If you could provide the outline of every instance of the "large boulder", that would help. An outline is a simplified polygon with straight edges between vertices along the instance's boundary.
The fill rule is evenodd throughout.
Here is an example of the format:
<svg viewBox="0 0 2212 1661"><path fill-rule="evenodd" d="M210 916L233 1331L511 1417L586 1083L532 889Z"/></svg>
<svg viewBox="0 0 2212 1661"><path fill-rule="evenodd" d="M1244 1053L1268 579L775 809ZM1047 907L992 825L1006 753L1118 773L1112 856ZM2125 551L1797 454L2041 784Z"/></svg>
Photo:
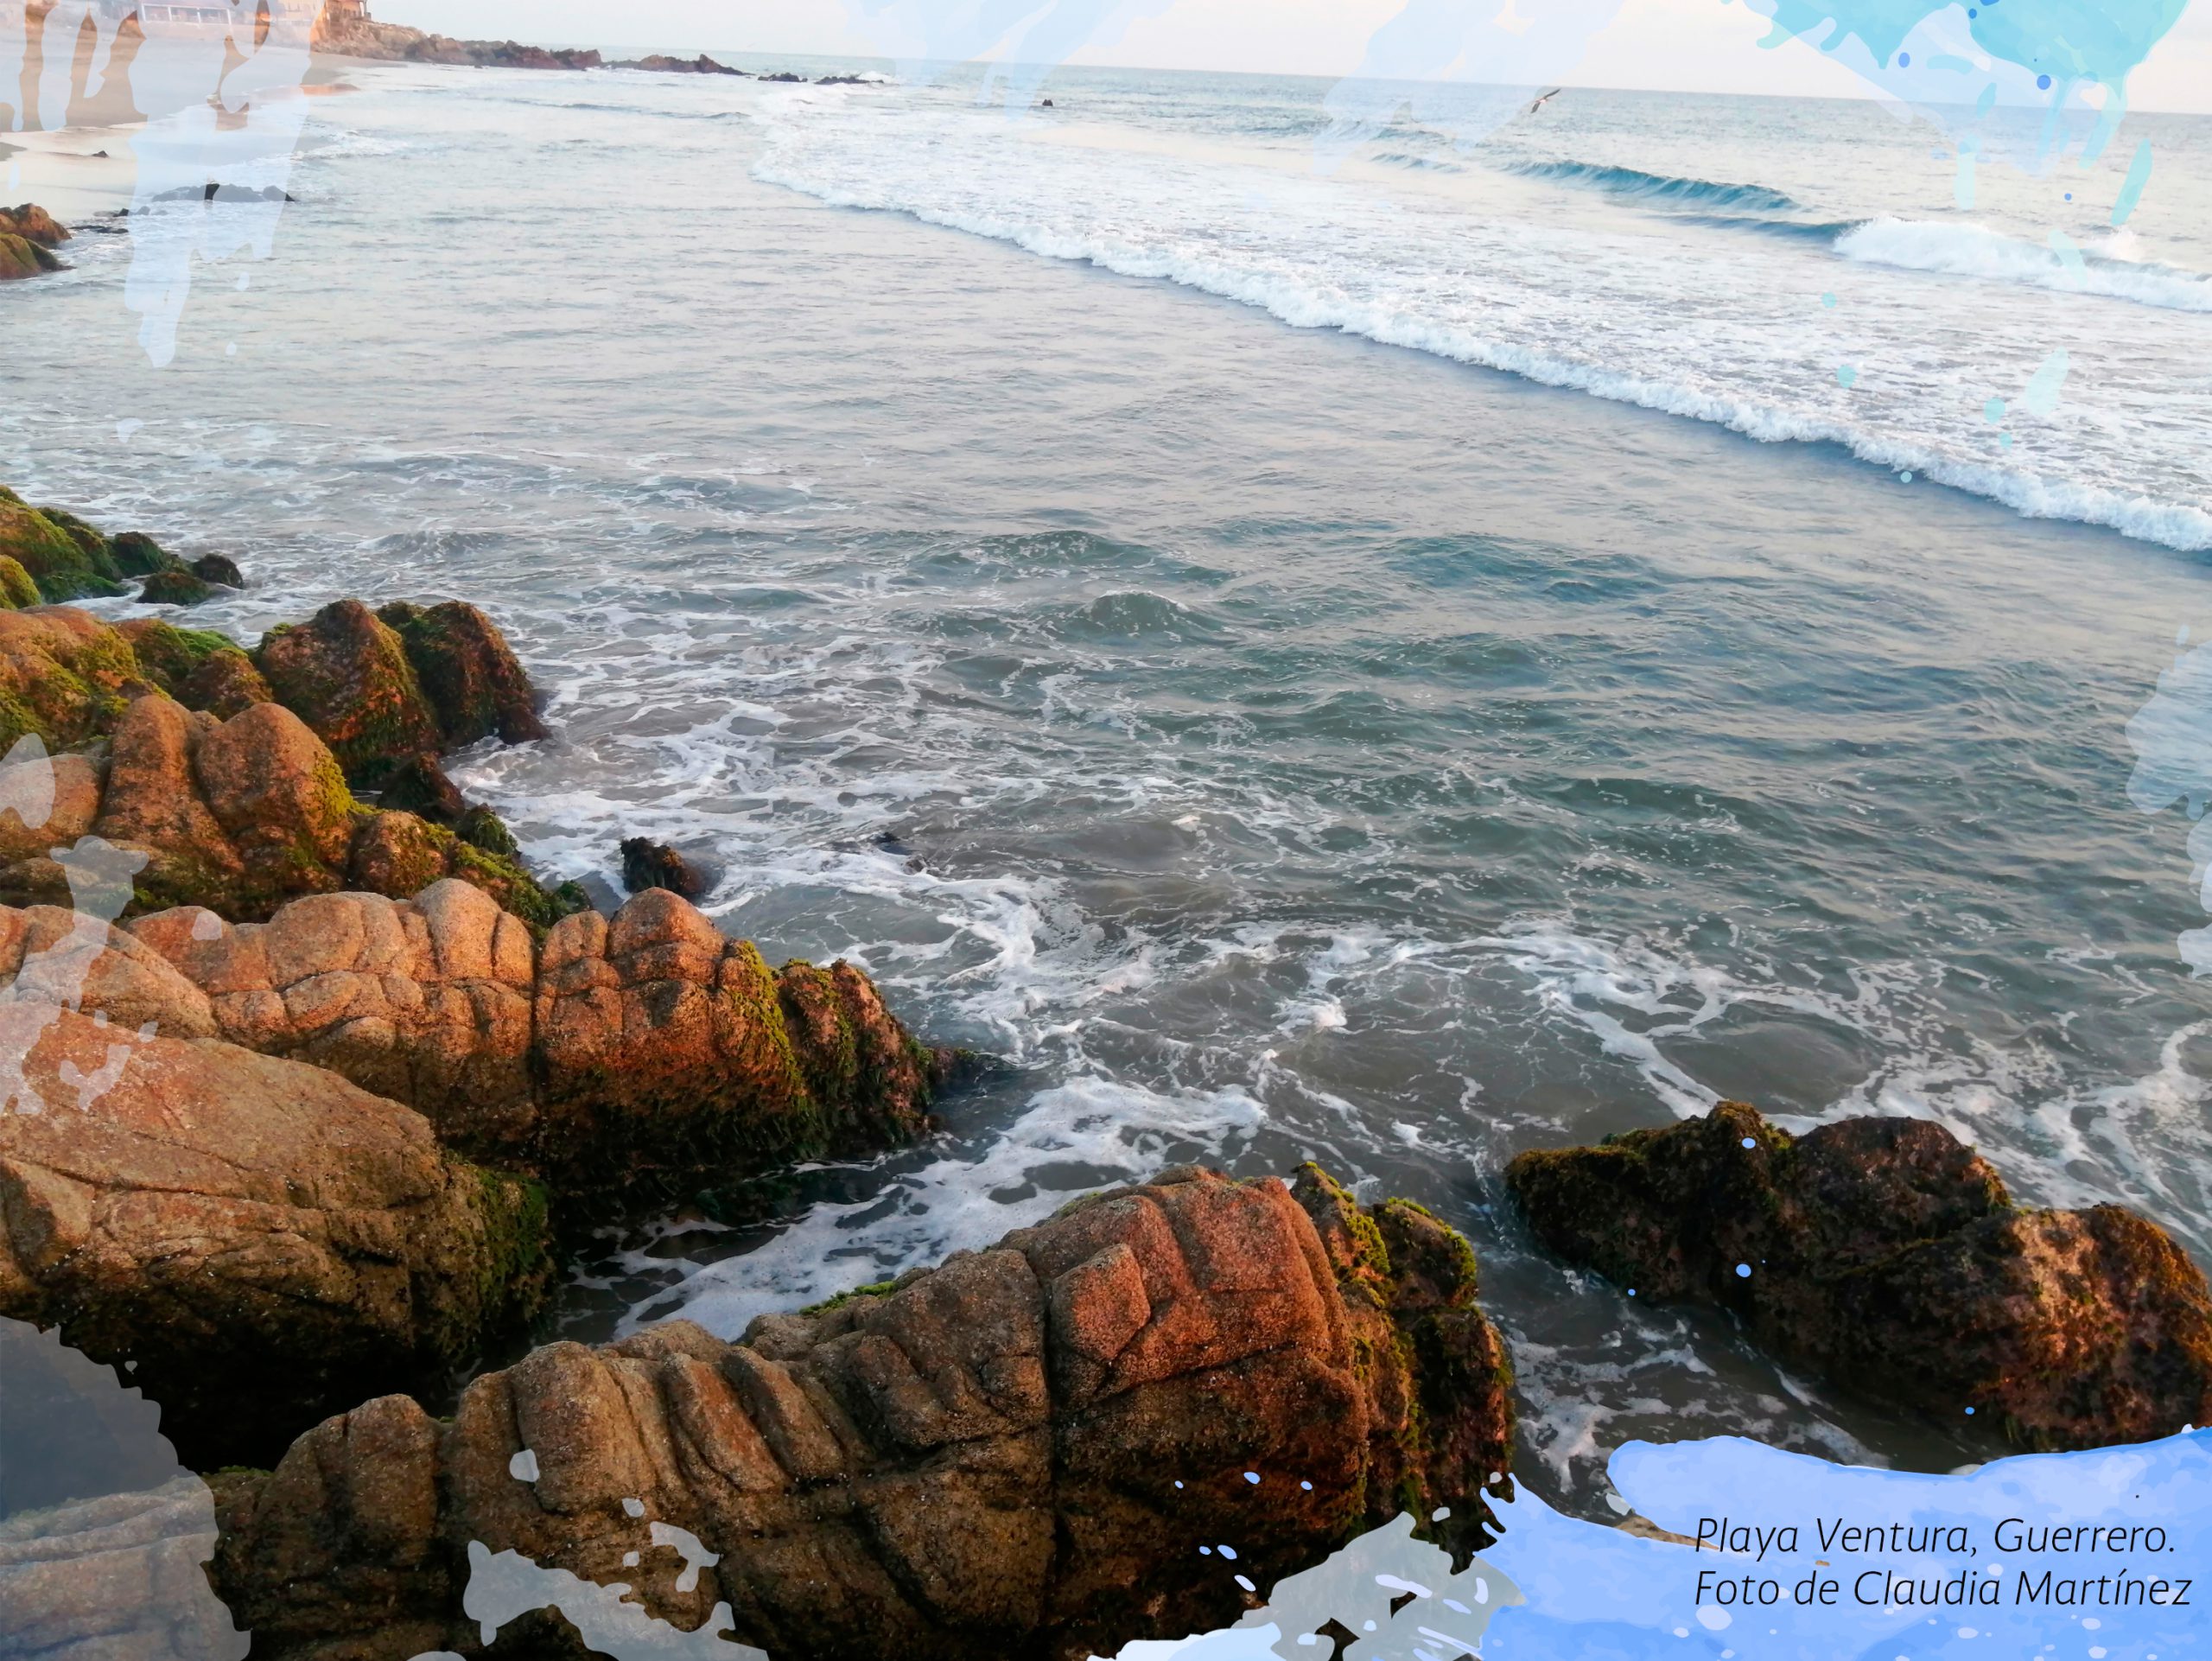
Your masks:
<svg viewBox="0 0 2212 1661"><path fill-rule="evenodd" d="M486 1332L526 1315L541 1295L546 1270L543 1199L531 1184L474 1168L442 1149L423 1117L324 1071L210 1040L139 1032L92 1005L108 995L88 984L78 1006L32 996L7 1001L15 1111L0 1113L0 1315L60 1330L65 1341L98 1361L132 1364L131 1380L164 1406L166 1434L195 1465L267 1461L320 1415L377 1391L433 1387L473 1353ZM48 971L51 951L24 958L18 982Z"/></svg>
<svg viewBox="0 0 2212 1661"><path fill-rule="evenodd" d="M62 243L72 239L72 233L46 210L35 204L23 203L12 208L0 207L0 234L10 234L46 248L57 248Z"/></svg>
<svg viewBox="0 0 2212 1661"><path fill-rule="evenodd" d="M0 229L0 281L20 280L63 268L63 262L45 247L25 238Z"/></svg>
<svg viewBox="0 0 2212 1661"><path fill-rule="evenodd" d="M326 606L306 623L268 630L253 656L278 702L297 713L335 755L351 784L375 789L392 769L410 757L442 748L440 729L398 635L359 600L344 600Z"/></svg>
<svg viewBox="0 0 2212 1661"><path fill-rule="evenodd" d="M108 731L134 694L150 689L127 641L113 629L75 608L53 607L0 612L0 754L27 735L36 735L49 750L79 746ZM4 546L9 503L0 500L0 546Z"/></svg>
<svg viewBox="0 0 2212 1661"><path fill-rule="evenodd" d="M216 1587L271 1661L397 1661L441 1649L479 1654L482 1637L462 1606L471 1577L517 1560L575 1575L688 1632L709 1620L772 1653L835 1661L1109 1655L1128 1642L1226 1625L1255 1602L1209 1549L1232 1542L1237 1569L1257 1588L1317 1562L1351 1534L1408 1511L1461 1561L1491 1537L1485 1493L1506 1494L1513 1417L1503 1348L1476 1306L1473 1259L1463 1241L1416 1208L1363 1212L1320 1174L1242 1182L1185 1169L1082 1200L1048 1223L808 1314L760 1318L735 1345L677 1321L600 1350L559 1342L471 1384L445 1424L404 1398L376 1400L302 1437L272 1473L219 1477ZM551 1658L585 1654L571 1627L541 1612L506 1626L501 1651Z"/></svg>
<svg viewBox="0 0 2212 1661"><path fill-rule="evenodd" d="M2153 1438L2212 1421L2212 1304L2203 1275L2164 1231L2124 1207L2103 1204L2082 1212L2018 1208L1995 1170L1939 1125L1916 1118L1866 1117L1840 1121L1793 1139L1744 1104L1722 1102L1704 1117L1611 1138L1599 1146L1523 1153L1509 1166L1505 1180L1540 1242L1564 1258L1634 1289L1639 1300L1696 1300L1732 1310L1757 1340L1849 1390L1962 1424L1969 1415L2033 1448L2082 1448Z"/></svg>
<svg viewBox="0 0 2212 1661"><path fill-rule="evenodd" d="M292 901L260 926L232 926L207 911L181 907L137 919L129 931L207 995L223 1039L258 1051L312 1062L423 1112L448 1143L473 1156L539 1171L564 1188L644 1193L695 1189L702 1174L753 1171L776 1161L872 1150L921 1135L944 1059L914 1042L856 970L794 963L772 972L750 944L728 940L689 904L660 891L634 899L611 921L588 911L563 919L537 946L529 929L474 884L442 878L404 904L372 894L346 893Z"/></svg>
<svg viewBox="0 0 2212 1661"><path fill-rule="evenodd" d="M504 743L543 740L549 734L536 712L534 690L528 677L496 626L477 608L458 601L445 601L425 607L399 601L379 608L377 616L398 634L448 747L461 747L496 734Z"/></svg>

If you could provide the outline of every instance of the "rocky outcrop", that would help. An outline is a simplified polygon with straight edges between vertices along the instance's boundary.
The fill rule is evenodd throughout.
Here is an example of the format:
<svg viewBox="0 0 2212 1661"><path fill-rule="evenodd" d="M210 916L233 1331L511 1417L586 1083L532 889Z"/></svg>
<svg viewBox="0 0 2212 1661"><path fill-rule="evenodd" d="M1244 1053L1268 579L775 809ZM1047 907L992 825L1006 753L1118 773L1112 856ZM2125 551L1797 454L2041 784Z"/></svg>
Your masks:
<svg viewBox="0 0 2212 1661"><path fill-rule="evenodd" d="M138 597L139 603L186 606L200 604L214 596L214 589L189 570L171 570L156 573L143 582Z"/></svg>
<svg viewBox="0 0 2212 1661"><path fill-rule="evenodd" d="M235 589L245 587L244 575L235 561L222 554L211 552L199 557L189 563L193 574L207 583Z"/></svg>
<svg viewBox="0 0 2212 1661"><path fill-rule="evenodd" d="M134 694L147 689L143 674L126 640L88 614L67 607L0 612L0 754L27 735L37 735L49 749L84 745L110 730ZM0 519L3 519L7 505L0 502Z"/></svg>
<svg viewBox="0 0 2212 1661"><path fill-rule="evenodd" d="M11 209L0 207L0 281L27 277L64 268L63 264L51 251L71 239L71 233L41 207L27 203Z"/></svg>
<svg viewBox="0 0 2212 1661"><path fill-rule="evenodd" d="M0 612L0 753L33 735L49 750L80 750L101 794L98 833L145 855L134 910L202 904L235 920L257 920L293 896L358 887L402 897L449 875L476 885L541 928L587 901L572 887L549 894L520 863L512 838L488 810L456 804L453 827L427 825L407 813L376 812L355 800L329 748L273 689L251 659L222 636L141 617L111 627L73 607ZM433 768L448 710L457 731L478 718L512 731L518 706L527 714L528 684L495 628L472 608L429 608L457 622L424 654L453 697L435 708L424 698L399 636L356 601L325 611L302 648L280 631L275 652L288 691L374 763L378 722L346 705L334 686L361 686L365 697L410 697L406 735L428 746L411 763ZM0 836L0 903L67 902L67 883L49 851L95 827L71 822L22 847Z"/></svg>
<svg viewBox="0 0 2212 1661"><path fill-rule="evenodd" d="M253 657L278 702L296 712L330 749L353 785L375 789L390 772L409 758L442 749L438 725L399 636L358 599L327 605L306 623L274 627L265 633Z"/></svg>
<svg viewBox="0 0 2212 1661"><path fill-rule="evenodd" d="M858 971L795 963L772 972L749 943L729 941L689 904L659 891L632 901L611 921L585 911L556 924L540 949L529 930L474 886L441 880L406 903L353 892L293 901L263 926L232 926L206 910L176 909L138 919L128 929L207 997L214 1031L238 1046L315 1064L426 1114L446 1142L477 1158L542 1173L563 1188L598 1193L693 1190L703 1175L743 1173L782 1160L857 1152L911 1140L929 1126L927 1104L945 1062L908 1036Z"/></svg>
<svg viewBox="0 0 2212 1661"><path fill-rule="evenodd" d="M43 248L53 249L71 239L73 234L41 207L35 204L24 203L11 208L0 207L0 235L15 236Z"/></svg>
<svg viewBox="0 0 2212 1661"><path fill-rule="evenodd" d="M1536 1238L1560 1257L1635 1289L1639 1300L1700 1300L1732 1311L1758 1342L1864 1396L1921 1409L1951 1424L1970 1414L2034 1448L2081 1448L2147 1439L2212 1421L2212 1305L2202 1274L2158 1226L2118 1205L2063 1212L2017 1207L1994 1169L1941 1127L1927 1121L1877 1117L1841 1121L1792 1139L1743 1104L1720 1103L1704 1118L1616 1137L1594 1147L1523 1153L1505 1176Z"/></svg>
<svg viewBox="0 0 2212 1661"><path fill-rule="evenodd" d="M608 67L633 69L655 73L703 74L745 77L748 72L722 64L703 54L690 60L655 54L639 60L619 61L610 64Z"/></svg>
<svg viewBox="0 0 2212 1661"><path fill-rule="evenodd" d="M327 605L305 624L269 630L254 656L278 701L298 711L335 754L352 784L373 790L420 759L494 735L511 743L545 738L528 678L495 626L476 608L451 601L426 608L398 602L374 613L358 600Z"/></svg>
<svg viewBox="0 0 2212 1661"><path fill-rule="evenodd" d="M315 51L379 60L410 61L484 67L582 70L601 67L601 54L590 49L547 49L512 41L465 41L361 17L338 14L327 8L316 18L311 41Z"/></svg>
<svg viewBox="0 0 2212 1661"><path fill-rule="evenodd" d="M207 998L140 945L77 913L0 913L10 993L0 1012L14 1043L10 1111L0 1112L0 1316L59 1328L65 1341L97 1361L132 1364L131 1380L163 1405L165 1434L196 1464L271 1458L305 1422L365 1394L434 1384L473 1352L485 1333L525 1315L541 1295L547 1264L543 1197L531 1183L475 1168L441 1148L427 1120L328 1072L207 1039L215 1024ZM53 982L84 974L79 999Z"/></svg>
<svg viewBox="0 0 2212 1661"><path fill-rule="evenodd" d="M1081 1200L1046 1224L805 1314L763 1317L734 1345L679 1321L599 1350L563 1342L471 1383L446 1424L402 1397L372 1401L302 1437L273 1472L216 1478L222 1537L212 1574L257 1654L283 1661L398 1661L429 1651L480 1651L463 1590L507 1554L607 1586L686 1632L710 1619L774 1654L847 1660L1081 1657L1226 1624L1257 1601L1205 1547L1233 1543L1237 1569L1262 1591L1363 1529L1409 1510L1461 1558L1488 1538L1484 1492L1504 1493L1512 1414L1502 1346L1475 1305L1474 1260L1463 1241L1414 1206L1362 1212L1316 1171L1295 1188L1185 1169ZM564 1623L537 1613L506 1626L501 1651L563 1658L584 1653Z"/></svg>
<svg viewBox="0 0 2212 1661"><path fill-rule="evenodd" d="M63 269L63 262L46 248L22 237L0 230L0 281L19 280Z"/></svg>

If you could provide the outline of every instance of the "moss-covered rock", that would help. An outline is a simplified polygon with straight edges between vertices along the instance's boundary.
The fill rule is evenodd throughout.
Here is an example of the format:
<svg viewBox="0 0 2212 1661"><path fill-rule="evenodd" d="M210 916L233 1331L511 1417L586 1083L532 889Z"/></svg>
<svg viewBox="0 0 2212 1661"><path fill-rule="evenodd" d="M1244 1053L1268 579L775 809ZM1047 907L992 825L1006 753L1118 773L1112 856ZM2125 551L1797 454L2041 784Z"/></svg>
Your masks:
<svg viewBox="0 0 2212 1661"><path fill-rule="evenodd" d="M174 695L189 709L206 711L225 720L257 703L273 702L273 693L245 652L226 644L223 648L208 653L174 689Z"/></svg>
<svg viewBox="0 0 2212 1661"><path fill-rule="evenodd" d="M109 731L135 692L148 685L129 642L115 630L74 608L53 607L25 611L0 611L0 754L24 735L35 732L50 750L76 748Z"/></svg>
<svg viewBox="0 0 2212 1661"><path fill-rule="evenodd" d="M0 496L0 555L14 560L29 575L44 601L54 603L79 598L111 596L125 592L102 538L85 526L71 514L57 515L28 506L11 492Z"/></svg>
<svg viewBox="0 0 2212 1661"><path fill-rule="evenodd" d="M179 628L160 618L136 617L115 625L117 632L129 643L143 674L172 697L208 659L218 652L238 650L227 638L213 632Z"/></svg>
<svg viewBox="0 0 2212 1661"><path fill-rule="evenodd" d="M143 582L138 599L140 603L188 606L202 603L214 595L214 589L188 569L156 571Z"/></svg>
<svg viewBox="0 0 2212 1661"><path fill-rule="evenodd" d="M509 859L518 857L518 849L512 833L493 809L480 804L469 806L458 817L453 827L459 839L481 851Z"/></svg>
<svg viewBox="0 0 2212 1661"><path fill-rule="evenodd" d="M387 773L378 795L381 808L408 812L435 824L454 828L468 808L460 791L445 773L437 757L428 753L399 762Z"/></svg>
<svg viewBox="0 0 2212 1661"><path fill-rule="evenodd" d="M270 629L253 655L277 701L300 716L335 754L350 783L377 789L395 769L415 756L439 752L444 741L399 636L358 599L327 605L306 623Z"/></svg>
<svg viewBox="0 0 2212 1661"><path fill-rule="evenodd" d="M245 587L243 572L235 562L226 556L218 553L207 553L191 561L190 569L194 575L211 584L236 589Z"/></svg>
<svg viewBox="0 0 2212 1661"><path fill-rule="evenodd" d="M461 746L495 734L505 743L543 740L548 734L535 710L535 693L526 674L496 626L478 608L455 601L426 607L398 601L379 608L378 618L397 633L448 746Z"/></svg>
<svg viewBox="0 0 2212 1661"><path fill-rule="evenodd" d="M0 608L20 609L42 603L42 597L29 574L19 562L11 557L0 556Z"/></svg>
<svg viewBox="0 0 2212 1661"><path fill-rule="evenodd" d="M181 558L166 551L149 536L143 532L131 531L117 534L107 541L110 554L118 575L130 578L145 578L163 572L187 569Z"/></svg>
<svg viewBox="0 0 2212 1661"><path fill-rule="evenodd" d="M28 278L63 268L63 263L55 255L26 238L0 229L0 282Z"/></svg>
<svg viewBox="0 0 2212 1661"><path fill-rule="evenodd" d="M1704 1117L1616 1137L1592 1147L1524 1152L1507 1168L1507 1183L1539 1240L1560 1257L1633 1289L1640 1301L1696 1300L1730 1309L1760 1343L1864 1396L1925 1410L1946 1425L1994 1424L2031 1448L2079 1448L2149 1438L2212 1420L2212 1293L2189 1257L2155 1225L2116 1205L2072 1212L2017 1208L1995 1170L1936 1123L1894 1117L1845 1119L1792 1139L1743 1104L1722 1102Z"/></svg>

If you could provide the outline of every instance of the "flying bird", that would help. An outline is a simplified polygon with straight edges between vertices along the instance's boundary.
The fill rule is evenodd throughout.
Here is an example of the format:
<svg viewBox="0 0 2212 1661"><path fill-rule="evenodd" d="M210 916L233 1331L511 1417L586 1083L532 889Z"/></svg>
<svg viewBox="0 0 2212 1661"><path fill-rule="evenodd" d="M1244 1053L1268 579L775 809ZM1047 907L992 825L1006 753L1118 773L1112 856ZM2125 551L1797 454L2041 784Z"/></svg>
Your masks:
<svg viewBox="0 0 2212 1661"><path fill-rule="evenodd" d="M1536 112L1549 100L1557 96L1563 89L1557 86L1543 92L1535 99L1529 107L1527 113L1533 114Z"/></svg>

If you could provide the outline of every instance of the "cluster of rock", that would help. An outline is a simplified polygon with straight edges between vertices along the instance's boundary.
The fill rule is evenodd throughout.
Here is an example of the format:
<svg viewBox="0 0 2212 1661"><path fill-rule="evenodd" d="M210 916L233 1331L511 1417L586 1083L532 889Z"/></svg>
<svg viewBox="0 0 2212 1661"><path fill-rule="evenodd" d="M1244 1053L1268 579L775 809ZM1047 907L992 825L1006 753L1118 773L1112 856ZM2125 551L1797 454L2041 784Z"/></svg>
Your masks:
<svg viewBox="0 0 2212 1661"><path fill-rule="evenodd" d="M750 944L727 941L689 905L660 890L632 899L611 921L590 912L565 920L543 941L475 887L449 878L405 902L348 893L295 901L263 925L232 926L202 908L158 912L118 928L60 907L0 908L0 1037L24 1051L10 1082L17 1111L0 1112L0 1316L60 1325L69 1342L98 1359L137 1363L136 1378L170 1412L169 1435L208 1461L257 1455L373 1377L397 1389L435 1378L538 1305L550 1260L549 1206L591 1214L615 1198L678 1193L788 1160L864 1151L921 1135L944 1059L913 1041L849 965L766 967ZM92 1102L72 1079L101 1081Z"/></svg>
<svg viewBox="0 0 2212 1661"><path fill-rule="evenodd" d="M108 536L67 511L52 506L33 508L11 490L0 486L0 611L80 598L113 597L127 593L130 580L141 580L140 599L146 603L190 605L211 597L217 587L242 588L245 580L235 563L222 554L208 554L190 563L165 550L142 531Z"/></svg>
<svg viewBox="0 0 2212 1661"><path fill-rule="evenodd" d="M1731 1311L1758 1343L1861 1396L1925 1410L1954 1425L1974 1416L2032 1448L2082 1448L2144 1440L2212 1422L2212 1295L2190 1257L2156 1225L2115 1204L2069 1212L2016 1206L1994 1168L1938 1124L1916 1118L1866 1117L1840 1121L1793 1139L1744 1104L1723 1102L1701 1118L1617 1136L1594 1147L1524 1152L1508 1167L1505 1181L1537 1238L1553 1252L1652 1300L1695 1300Z"/></svg>
<svg viewBox="0 0 2212 1661"><path fill-rule="evenodd" d="M63 268L63 264L53 251L71 239L71 232L39 206L26 203L11 209L0 207L0 281L25 278Z"/></svg>
<svg viewBox="0 0 2212 1661"><path fill-rule="evenodd" d="M300 658L267 642L250 654L221 638L148 619L111 626L73 607L0 613L0 749L32 735L56 756L22 762L52 778L53 812L36 826L0 810L0 903L69 903L69 874L51 850L92 834L137 857L131 913L196 904L237 920L258 920L295 896L353 888L407 895L448 875L476 884L527 921L547 926L582 901L579 893L548 893L514 856L511 837L485 810L452 829L401 809L380 810L357 800L334 748L343 746L362 776L379 776L387 767L351 716L317 701L313 678L292 683L293 703L278 701L263 665L298 667ZM393 694L384 730L435 748L409 757L418 770L436 768L437 725L422 716L427 694L412 674L379 689Z"/></svg>
<svg viewBox="0 0 2212 1661"><path fill-rule="evenodd" d="M1510 1371L1463 1239L1412 1205L1360 1206L1320 1173L1245 1183L1194 1170L1086 1199L1042 1226L723 1342L677 1321L601 1351L556 1343L470 1383L446 1422L419 1404L543 1308L566 1229L796 1161L862 1154L923 1135L950 1057L916 1042L850 964L769 964L690 904L703 880L674 850L635 838L622 850L632 897L610 917L534 882L493 816L462 801L437 761L453 745L544 736L530 682L495 627L472 607L339 603L251 648L144 617L116 626L43 595L24 565L25 595L0 617L1 850L0 1074L0 1321L51 1329L92 1361L127 1368L188 1462L225 1470L214 1582L259 1653L356 1661L480 1647L488 1564L555 1578L570 1601L515 1594L512 1640L531 1653L582 1654L574 1599L600 1596L621 1620L720 1626L791 1654L1079 1653L1224 1621L1254 1602L1255 1581L1305 1567L1349 1535L1405 1511L1463 1556L1483 1542L1511 1454ZM191 1484L78 1501L0 1526L0 1580L57 1642L106 1609L107 1632L161 1629L147 1604L213 1545ZM38 576L62 586L105 574L83 540L41 548ZM176 1652L233 1657L233 1634L199 1611ZM1243 1578L1196 1545L1236 1539Z"/></svg>
<svg viewBox="0 0 2212 1661"><path fill-rule="evenodd" d="M394 1661L480 1641L463 1596L517 1561L627 1590L630 1601L681 1632L730 1632L774 1654L823 1658L1078 1657L1226 1624L1258 1601L1235 1576L1262 1587L1402 1510L1421 1516L1464 1559L1490 1537L1485 1493L1504 1495L1513 1429L1510 1378L1499 1338L1475 1306L1473 1262L1462 1240L1414 1206L1360 1207L1311 1168L1292 1187L1185 1169L1083 1200L1048 1223L808 1314L762 1317L734 1345L676 1321L601 1350L557 1343L471 1384L444 1424L402 1396L372 1401L302 1436L273 1472L215 1477L223 1538L211 1575L262 1654L284 1661ZM584 1655L567 1622L525 1613L501 1635L518 1654Z"/></svg>

